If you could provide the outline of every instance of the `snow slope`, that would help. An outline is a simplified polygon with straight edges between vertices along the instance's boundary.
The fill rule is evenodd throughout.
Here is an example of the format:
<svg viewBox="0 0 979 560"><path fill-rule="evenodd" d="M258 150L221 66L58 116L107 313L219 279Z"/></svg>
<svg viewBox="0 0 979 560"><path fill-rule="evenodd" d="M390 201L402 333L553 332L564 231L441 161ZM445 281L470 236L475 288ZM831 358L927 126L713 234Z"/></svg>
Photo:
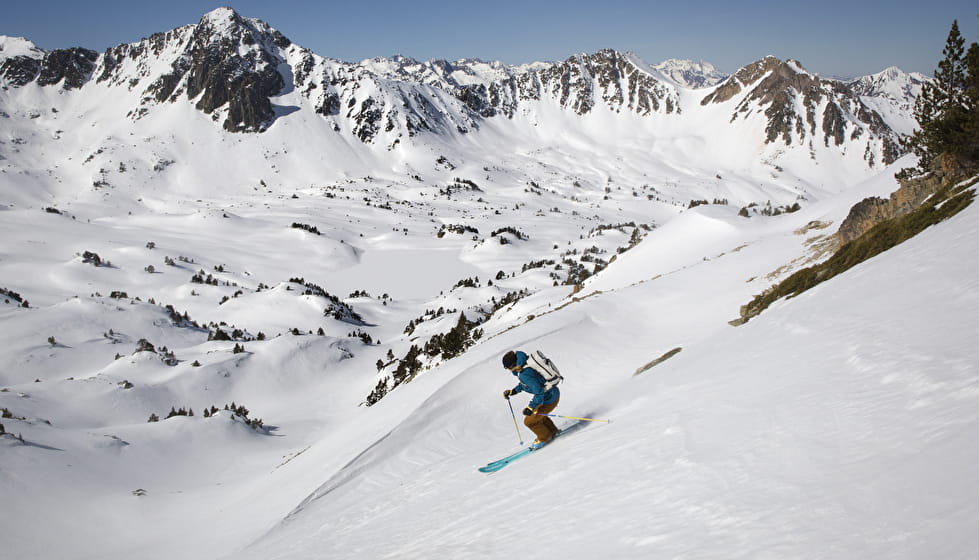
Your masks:
<svg viewBox="0 0 979 560"><path fill-rule="evenodd" d="M63 300L40 294L31 311L9 305L3 311L6 372L0 404L22 419L3 419L7 432L23 434L26 445L4 436L0 485L9 512L7 548L13 558L160 558L177 554L195 558L420 557L451 553L469 557L807 557L966 557L975 549L978 374L970 327L977 310L974 252L979 217L974 207L899 247L735 329L727 324L739 307L768 284L765 276L806 253L807 242L826 233L805 224L839 220L856 195L885 194L895 186L886 174L795 214L745 219L723 206L697 206L662 225L569 298L568 288L546 288L495 315L481 344L393 391L372 408L356 407L375 382L370 364L380 353L328 325L328 336L278 336L233 355L230 342L195 343L199 336L164 327L151 304L80 297ZM558 413L614 420L583 425L554 445L491 476L475 468L517 448L517 436L500 392L514 381L497 363L505 349L534 347L556 357L567 377ZM168 368L157 358L92 335L110 328L132 340L145 324L161 325L153 341L175 348L182 364ZM251 296L275 298L255 309L268 323L302 324L301 304L281 286ZM276 427L265 436L224 412L202 419L201 408L237 400ZM382 306L368 298L361 305L384 341L398 336L385 316L415 311L405 300ZM207 231L223 231L227 218L207 218L218 223L187 231L184 245L208 255ZM155 231L159 247L179 243L180 235L157 216L136 237ZM146 424L149 411L163 415L171 405L193 406L199 414ZM80 220L42 214L70 239ZM110 271L67 262L60 267L98 273L128 270L123 252ZM4 257L46 271L42 248L33 256ZM633 372L675 347L678 355L636 377ZM49 331L63 344L46 348L42 340ZM3 223L10 226L20 211L6 210ZM443 250L446 265L461 254Z"/></svg>
<svg viewBox="0 0 979 560"><path fill-rule="evenodd" d="M621 263L638 276L653 274L646 282L610 289L510 331L378 406L414 399L412 411L375 444L331 476L268 534L244 551L247 558L360 557L426 557L449 554L473 558L525 557L884 558L969 557L979 543L972 528L979 514L975 505L979 379L969 325L977 311L974 251L979 213L972 207L966 213L812 291L777 306L740 329L723 322L750 289L737 286L779 262L777 237L719 257L708 248L710 259L665 273L655 260ZM515 434L500 394L510 376L496 364L506 348L534 346L560 357L568 379L559 413L614 419L611 424L589 424L539 453L488 476L474 468L515 448ZM632 371L675 345L684 348L676 357L634 378ZM728 223L728 248L752 235Z"/></svg>
<svg viewBox="0 0 979 560"><path fill-rule="evenodd" d="M974 343L978 210L972 207L906 243L735 328L740 306L791 272L826 257L835 231L854 203L895 190L894 172L913 163L906 158L885 169L871 168L851 146L763 144L766 120L730 112L747 99L747 90L723 104L700 105L704 91L676 89L684 116L620 114L601 104L580 116L552 98L528 101L512 119L494 118L467 132L429 131L397 146L361 142L341 118L336 131L293 89L274 99L281 116L262 134L230 134L189 102L154 105L140 119L122 118L140 93L94 81L75 94L31 83L0 92L0 336L0 501L3 505L3 559L261 558L506 557L555 558L971 558L976 550L979 374ZM566 374L558 414L613 420L582 423L551 446L490 476L475 469L518 448L531 434L515 426L501 392L515 383L498 361L509 348L543 349ZM399 359L456 326L461 313L483 334L461 357L426 356L413 381L393 386ZM473 83L504 71L494 64L462 61L455 66L416 65L429 79ZM347 93L381 96L392 83L364 80ZM412 66L408 60L362 62L381 74ZM7 39L4 52L42 56L25 40ZM167 70L174 49L144 69L148 76ZM292 46L280 52L293 65L305 54ZM431 88L439 111L456 102ZM365 402L380 386L389 392L371 407ZM896 99L887 118L908 119ZM173 49L191 27L173 30ZM769 215L797 203L799 212ZM315 58L320 70L340 63Z"/></svg>
<svg viewBox="0 0 979 560"><path fill-rule="evenodd" d="M741 328L728 327L722 320L744 297L743 281L778 262L776 239L659 276L659 265L630 254L633 273L658 275L644 283L611 289L510 331L469 356L430 375L391 400L416 399L417 407L386 436L329 478L284 520L244 553L248 558L302 558L312 554L343 557L428 557L453 553L470 558L528 557L885 558L969 557L979 543L972 529L979 513L975 504L979 383L969 325L977 310L974 254L978 212L972 207L961 216L815 290L781 304ZM560 357L568 376L559 413L614 419L611 424L590 424L534 455L490 476L474 468L515 448L513 429L498 392L509 383L496 358L507 348L538 346ZM674 346L684 347L676 357L634 378L634 368ZM751 234L730 225L727 247Z"/></svg>

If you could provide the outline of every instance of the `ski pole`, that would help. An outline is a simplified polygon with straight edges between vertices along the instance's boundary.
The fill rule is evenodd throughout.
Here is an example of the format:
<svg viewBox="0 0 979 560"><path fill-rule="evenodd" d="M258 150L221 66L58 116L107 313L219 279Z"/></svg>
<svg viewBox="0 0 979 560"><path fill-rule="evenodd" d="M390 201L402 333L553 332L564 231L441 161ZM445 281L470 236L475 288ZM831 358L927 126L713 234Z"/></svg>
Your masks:
<svg viewBox="0 0 979 560"><path fill-rule="evenodd" d="M520 432L512 405L512 403L509 398L505 400L507 400L511 413L513 420L518 436L519 444L523 446L523 442L521 432Z"/></svg>
<svg viewBox="0 0 979 560"><path fill-rule="evenodd" d="M601 422L610 423L612 420L604 419L597 419L578 417L558 415L556 414L549 414L535 413L536 415L554 417L569 419L588 421L597 422Z"/></svg>

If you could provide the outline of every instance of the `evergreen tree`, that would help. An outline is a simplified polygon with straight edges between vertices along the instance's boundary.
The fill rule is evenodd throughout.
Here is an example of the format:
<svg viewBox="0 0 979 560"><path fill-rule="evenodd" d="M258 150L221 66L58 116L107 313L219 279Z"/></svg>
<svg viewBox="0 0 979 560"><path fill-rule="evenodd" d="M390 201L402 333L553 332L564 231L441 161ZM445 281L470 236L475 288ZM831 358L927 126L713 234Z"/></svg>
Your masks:
<svg viewBox="0 0 979 560"><path fill-rule="evenodd" d="M471 343L469 333L469 326L464 313L460 313L456 326L445 335L442 342L442 359L450 359L464 352Z"/></svg>
<svg viewBox="0 0 979 560"><path fill-rule="evenodd" d="M942 154L950 154L970 162L976 162L979 156L975 130L979 106L976 85L979 75L979 47L974 42L970 47L967 57L964 47L965 42L959 31L957 21L953 21L943 52L944 57L938 64L933 81L924 85L914 107L914 115L921 128L914 133L909 141L910 148L919 158L918 173L928 173L935 158Z"/></svg>
<svg viewBox="0 0 979 560"><path fill-rule="evenodd" d="M412 345L409 349L404 358L401 359L396 369L393 377L395 382L395 387L406 381L421 369L422 363L418 358L422 353L422 349L416 345Z"/></svg>
<svg viewBox="0 0 979 560"><path fill-rule="evenodd" d="M979 44L973 42L966 53L965 58L965 67L966 73L964 85L965 93L965 102L967 109L967 117L964 129L966 156L973 162L979 161Z"/></svg>

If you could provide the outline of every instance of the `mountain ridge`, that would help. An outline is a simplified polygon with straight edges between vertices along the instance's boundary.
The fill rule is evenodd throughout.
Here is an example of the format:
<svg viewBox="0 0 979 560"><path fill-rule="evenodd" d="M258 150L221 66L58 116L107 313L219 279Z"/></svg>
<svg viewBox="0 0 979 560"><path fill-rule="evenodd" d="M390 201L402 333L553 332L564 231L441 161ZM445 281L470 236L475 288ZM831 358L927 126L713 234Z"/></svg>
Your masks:
<svg viewBox="0 0 979 560"><path fill-rule="evenodd" d="M693 105L680 99L691 85L705 93L700 103L728 101L734 88L752 73L777 71L780 77L760 84L750 99L732 112L732 119L754 113L748 103L760 102L767 118L765 144L805 145L808 137L821 134L822 143L840 146L846 137L864 139L865 162L871 167L891 162L902 153L898 143L908 126L892 125L844 83L811 76L796 62L765 58L726 77L707 63L667 61L652 67L634 55L606 49L590 54L576 54L560 62L514 66L474 60L419 62L410 58L370 59L353 64L325 58L295 44L263 21L244 17L228 7L206 13L198 23L159 33L139 42L110 47L103 53L77 48L17 55L0 59L0 78L8 87L22 88L33 82L42 87L60 84L67 94L96 82L140 92L127 113L135 120L165 103L189 102L232 132L262 132L293 110L313 110L337 131L347 130L366 145L382 140L390 149L422 132L465 134L500 116L512 120L537 102L555 102L563 110L582 117L600 110L639 116L681 115ZM902 77L878 78L876 90L859 81L861 95L881 98L888 82ZM913 91L905 89L902 95L886 97L885 103L906 109ZM299 105L277 109L273 100L297 91ZM806 115L792 115L791 98L806 98ZM778 91L786 86L793 90L790 96ZM826 98L831 100L825 107L814 107ZM805 89L822 88L818 94Z"/></svg>

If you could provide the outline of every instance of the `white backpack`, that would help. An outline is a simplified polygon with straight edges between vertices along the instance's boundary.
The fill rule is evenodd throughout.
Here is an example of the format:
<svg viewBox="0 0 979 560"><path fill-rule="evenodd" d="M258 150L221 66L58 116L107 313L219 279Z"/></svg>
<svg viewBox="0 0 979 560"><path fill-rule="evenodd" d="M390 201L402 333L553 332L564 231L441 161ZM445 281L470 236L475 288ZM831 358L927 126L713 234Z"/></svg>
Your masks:
<svg viewBox="0 0 979 560"><path fill-rule="evenodd" d="M559 384L564 379L555 364L541 352L538 350L528 354L527 366L532 368L542 376L545 382L544 385L545 390L549 390Z"/></svg>

